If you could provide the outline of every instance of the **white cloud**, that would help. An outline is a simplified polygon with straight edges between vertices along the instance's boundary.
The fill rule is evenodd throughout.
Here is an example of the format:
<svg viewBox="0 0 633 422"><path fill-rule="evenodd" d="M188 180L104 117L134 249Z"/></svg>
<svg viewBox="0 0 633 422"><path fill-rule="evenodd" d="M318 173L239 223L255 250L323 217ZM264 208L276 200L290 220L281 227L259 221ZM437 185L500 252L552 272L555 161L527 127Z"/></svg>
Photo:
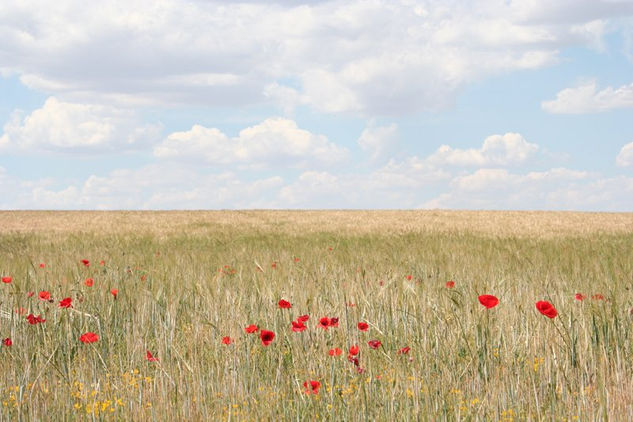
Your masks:
<svg viewBox="0 0 633 422"><path fill-rule="evenodd" d="M324 135L317 135L299 128L294 121L282 118L269 118L259 124L242 130L237 137L230 138L218 129L194 125L190 131L172 133L159 145L154 148L154 155L160 158L173 158L189 160L218 165L235 165L239 167L253 169L286 167L303 168L309 166L329 166L342 162L348 155L348 150L332 143Z"/></svg>
<svg viewBox="0 0 633 422"><path fill-rule="evenodd" d="M32 152L47 151L84 152L107 151L117 151L142 148L151 142L158 140L161 128L156 125L142 124L133 112L117 109L113 107L88 104L80 104L63 102L53 97L49 97L42 107L23 117L23 113L16 111L4 126L0 142L0 148L5 148Z"/></svg>
<svg viewBox="0 0 633 422"><path fill-rule="evenodd" d="M623 146L620 151L616 159L616 164L621 167L625 167L629 166L633 167L633 141Z"/></svg>
<svg viewBox="0 0 633 422"><path fill-rule="evenodd" d="M566 88L557 93L556 99L542 102L542 108L549 113L560 114L580 114L606 112L613 109L633 107L633 83L614 88L610 86L599 91L598 92L595 80L572 88Z"/></svg>
<svg viewBox="0 0 633 422"><path fill-rule="evenodd" d="M388 160L391 156L397 141L398 133L398 128L396 124L392 124L387 126L377 126L371 122L368 127L364 129L357 141L361 148L370 154L371 160L375 162Z"/></svg>
<svg viewBox="0 0 633 422"><path fill-rule="evenodd" d="M504 166L521 164L535 155L539 149L538 145L526 141L523 136L517 133L507 133L503 135L491 135L485 139L481 148L477 149L463 149L453 148L447 145L443 145L433 154L426 159L427 163L436 166L488 166L495 165Z"/></svg>
<svg viewBox="0 0 633 422"><path fill-rule="evenodd" d="M79 0L29 0L3 3L0 7L0 73L17 74L27 86L58 96L64 101L137 104L233 106L254 105L275 101L287 110L303 104L328 113L350 112L370 115L435 110L452 104L457 91L467 83L504 72L542 67L557 62L560 49L573 45L600 46L604 34L618 29L607 20L633 15L632 3L591 0L510 2L491 0L474 2L430 0L423 3L406 0L291 2L242 2L185 0L139 1L112 0L98 7L85 7Z"/></svg>
<svg viewBox="0 0 633 422"><path fill-rule="evenodd" d="M511 173L504 169L480 169L470 174L456 177L452 180L448 188L434 198L423 203L423 208L475 209L558 210L580 210L625 211L630 210L633 205L633 178L621 176L613 177L605 177L599 174L562 168L557 168L549 170L524 174Z"/></svg>

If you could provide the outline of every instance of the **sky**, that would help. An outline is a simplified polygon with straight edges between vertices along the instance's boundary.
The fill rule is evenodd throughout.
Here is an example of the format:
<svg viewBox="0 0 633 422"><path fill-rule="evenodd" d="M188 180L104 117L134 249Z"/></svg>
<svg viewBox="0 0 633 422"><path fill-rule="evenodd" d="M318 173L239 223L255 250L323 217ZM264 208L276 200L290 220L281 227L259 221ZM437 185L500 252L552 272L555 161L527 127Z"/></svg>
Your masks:
<svg viewBox="0 0 633 422"><path fill-rule="evenodd" d="M137 0L90 2L75 0L0 2L0 209L448 209L633 211L633 0L430 0L290 1Z"/></svg>

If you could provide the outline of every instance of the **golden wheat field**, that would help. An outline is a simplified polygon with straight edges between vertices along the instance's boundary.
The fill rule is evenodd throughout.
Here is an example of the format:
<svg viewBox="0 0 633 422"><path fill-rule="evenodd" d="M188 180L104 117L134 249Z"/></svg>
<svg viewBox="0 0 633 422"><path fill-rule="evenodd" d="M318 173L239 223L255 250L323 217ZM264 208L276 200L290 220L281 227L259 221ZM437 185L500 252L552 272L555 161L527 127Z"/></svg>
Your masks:
<svg viewBox="0 0 633 422"><path fill-rule="evenodd" d="M0 371L0 420L216 420L239 421L274 420L504 420L633 420L633 214L534 212L409 211L0 212Z"/></svg>

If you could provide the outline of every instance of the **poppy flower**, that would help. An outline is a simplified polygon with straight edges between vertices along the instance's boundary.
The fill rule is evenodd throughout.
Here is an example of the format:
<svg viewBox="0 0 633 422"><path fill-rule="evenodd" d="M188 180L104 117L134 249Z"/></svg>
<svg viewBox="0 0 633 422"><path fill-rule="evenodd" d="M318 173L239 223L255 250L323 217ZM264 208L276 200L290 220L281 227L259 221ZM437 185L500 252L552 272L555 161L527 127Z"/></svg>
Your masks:
<svg viewBox="0 0 633 422"><path fill-rule="evenodd" d="M331 317L330 319L329 326L332 327L338 327L339 319L340 318L335 317Z"/></svg>
<svg viewBox="0 0 633 422"><path fill-rule="evenodd" d="M305 325L303 321L298 320L296 321L292 321L292 331L295 332L300 332L304 331L307 327Z"/></svg>
<svg viewBox="0 0 633 422"><path fill-rule="evenodd" d="M245 328L245 332L249 334L251 334L257 332L259 328L258 327L258 326L253 324L246 327Z"/></svg>
<svg viewBox="0 0 633 422"><path fill-rule="evenodd" d="M41 317L41 315L38 315L37 317L32 314L29 314L26 318L31 325L35 325L39 323L44 323L46 320Z"/></svg>
<svg viewBox="0 0 633 422"><path fill-rule="evenodd" d="M328 353L331 356L340 356L342 354L342 350L339 348L333 348L335 349L330 349Z"/></svg>
<svg viewBox="0 0 633 422"><path fill-rule="evenodd" d="M349 351L349 355L354 356L358 355L359 351L359 347L358 345L354 345L350 347Z"/></svg>
<svg viewBox="0 0 633 422"><path fill-rule="evenodd" d="M59 302L59 307L64 308L71 308L72 306L72 298L68 297L63 299Z"/></svg>
<svg viewBox="0 0 633 422"><path fill-rule="evenodd" d="M226 336L222 338L222 343L226 345L230 345L232 341L230 337L228 336Z"/></svg>
<svg viewBox="0 0 633 422"><path fill-rule="evenodd" d="M8 337L4 339L3 338L2 342L4 346L8 347L12 346L12 342L11 338Z"/></svg>
<svg viewBox="0 0 633 422"><path fill-rule="evenodd" d="M271 268L275 269L277 268L277 264L278 263L274 262L271 264Z"/></svg>
<svg viewBox="0 0 633 422"><path fill-rule="evenodd" d="M447 281L445 285L446 288L450 289L454 288L455 284L455 282L451 280L452 281Z"/></svg>
<svg viewBox="0 0 633 422"><path fill-rule="evenodd" d="M271 331L263 330L261 330L260 334L260 338L263 346L267 346L271 344L274 339L275 335L275 333Z"/></svg>
<svg viewBox="0 0 633 422"><path fill-rule="evenodd" d="M27 297L31 298L32 297L34 296L34 292L30 291L28 292L27 293Z"/></svg>
<svg viewBox="0 0 633 422"><path fill-rule="evenodd" d="M496 297L492 295L480 295L478 298L479 302L485 307L489 309L494 307L498 305L500 300Z"/></svg>
<svg viewBox="0 0 633 422"><path fill-rule="evenodd" d="M49 300L50 298L50 292L46 291L41 291L39 294L39 299L42 300Z"/></svg>
<svg viewBox="0 0 633 422"><path fill-rule="evenodd" d="M12 277L10 276L3 276L1 279L2 282L7 284L12 282Z"/></svg>
<svg viewBox="0 0 633 422"><path fill-rule="evenodd" d="M300 321L305 323L306 322L309 320L309 315L305 314L307 315L302 315L297 318L297 321Z"/></svg>
<svg viewBox="0 0 633 422"><path fill-rule="evenodd" d="M369 342L368 340L368 345L373 349L377 349L381 346L381 342L378 340L370 340Z"/></svg>
<svg viewBox="0 0 633 422"><path fill-rule="evenodd" d="M408 354L410 350L410 347L408 346L406 346L398 350L397 354Z"/></svg>
<svg viewBox="0 0 633 422"><path fill-rule="evenodd" d="M412 275L407 275L406 278L407 280L411 280L412 279Z"/></svg>
<svg viewBox="0 0 633 422"><path fill-rule="evenodd" d="M584 301L582 300L586 299L586 295L580 293L576 293L575 295L575 299L579 301Z"/></svg>
<svg viewBox="0 0 633 422"><path fill-rule="evenodd" d="M284 309L288 309L292 307L291 303L283 299L281 299L278 303L279 308Z"/></svg>
<svg viewBox="0 0 633 422"><path fill-rule="evenodd" d="M593 295L592 296L592 300L604 300L605 298L602 294L598 293L597 293Z"/></svg>
<svg viewBox="0 0 633 422"><path fill-rule="evenodd" d="M294 262L296 263L300 261L301 260L297 257L294 257Z"/></svg>
<svg viewBox="0 0 633 422"><path fill-rule="evenodd" d="M357 325L358 329L361 331L367 331L369 327L369 325L365 322L359 322Z"/></svg>
<svg viewBox="0 0 633 422"><path fill-rule="evenodd" d="M159 358L155 357L149 350L146 350L146 357L147 361L153 362L155 361L159 361Z"/></svg>
<svg viewBox="0 0 633 422"><path fill-rule="evenodd" d="M557 316L557 311L553 305L547 301L538 301L540 302L536 302L536 307L539 312L549 318L553 318Z"/></svg>
<svg viewBox="0 0 633 422"><path fill-rule="evenodd" d="M94 284L94 279L92 278L87 278L86 280L85 278L84 284L88 287L92 287Z"/></svg>
<svg viewBox="0 0 633 422"><path fill-rule="evenodd" d="M98 341L99 337L96 333L92 332L86 332L80 336L80 341L83 343L93 343Z"/></svg>
<svg viewBox="0 0 633 422"><path fill-rule="evenodd" d="M40 263L39 266L39 268L45 268L45 263Z"/></svg>
<svg viewBox="0 0 633 422"><path fill-rule="evenodd" d="M86 259L82 259L81 262L85 267L89 267L90 265L90 261Z"/></svg>
<svg viewBox="0 0 633 422"><path fill-rule="evenodd" d="M113 296L115 300L116 299L118 294L118 289L114 288L110 290L110 292Z"/></svg>
<svg viewBox="0 0 633 422"><path fill-rule="evenodd" d="M321 317L319 321L319 326L324 329L327 330L329 328L331 320L329 317Z"/></svg>
<svg viewBox="0 0 633 422"><path fill-rule="evenodd" d="M99 263L100 266L105 266L105 261L103 260L102 259Z"/></svg>
<svg viewBox="0 0 633 422"><path fill-rule="evenodd" d="M308 394L318 394L318 391L322 384L318 381L312 380L308 381L305 381L303 385L305 389L305 393Z"/></svg>

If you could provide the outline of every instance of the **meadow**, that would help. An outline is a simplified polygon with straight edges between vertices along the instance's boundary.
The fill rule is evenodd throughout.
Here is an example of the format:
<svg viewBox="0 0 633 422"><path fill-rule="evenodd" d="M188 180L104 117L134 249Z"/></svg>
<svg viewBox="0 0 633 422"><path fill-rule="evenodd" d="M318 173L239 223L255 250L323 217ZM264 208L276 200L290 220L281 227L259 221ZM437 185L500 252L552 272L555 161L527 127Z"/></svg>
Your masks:
<svg viewBox="0 0 633 422"><path fill-rule="evenodd" d="M4 212L0 216L0 420L399 420L633 420L633 214L541 212L370 211L74 212ZM487 309L478 297L493 294L499 303ZM547 300L557 312L539 312L535 303Z"/></svg>

